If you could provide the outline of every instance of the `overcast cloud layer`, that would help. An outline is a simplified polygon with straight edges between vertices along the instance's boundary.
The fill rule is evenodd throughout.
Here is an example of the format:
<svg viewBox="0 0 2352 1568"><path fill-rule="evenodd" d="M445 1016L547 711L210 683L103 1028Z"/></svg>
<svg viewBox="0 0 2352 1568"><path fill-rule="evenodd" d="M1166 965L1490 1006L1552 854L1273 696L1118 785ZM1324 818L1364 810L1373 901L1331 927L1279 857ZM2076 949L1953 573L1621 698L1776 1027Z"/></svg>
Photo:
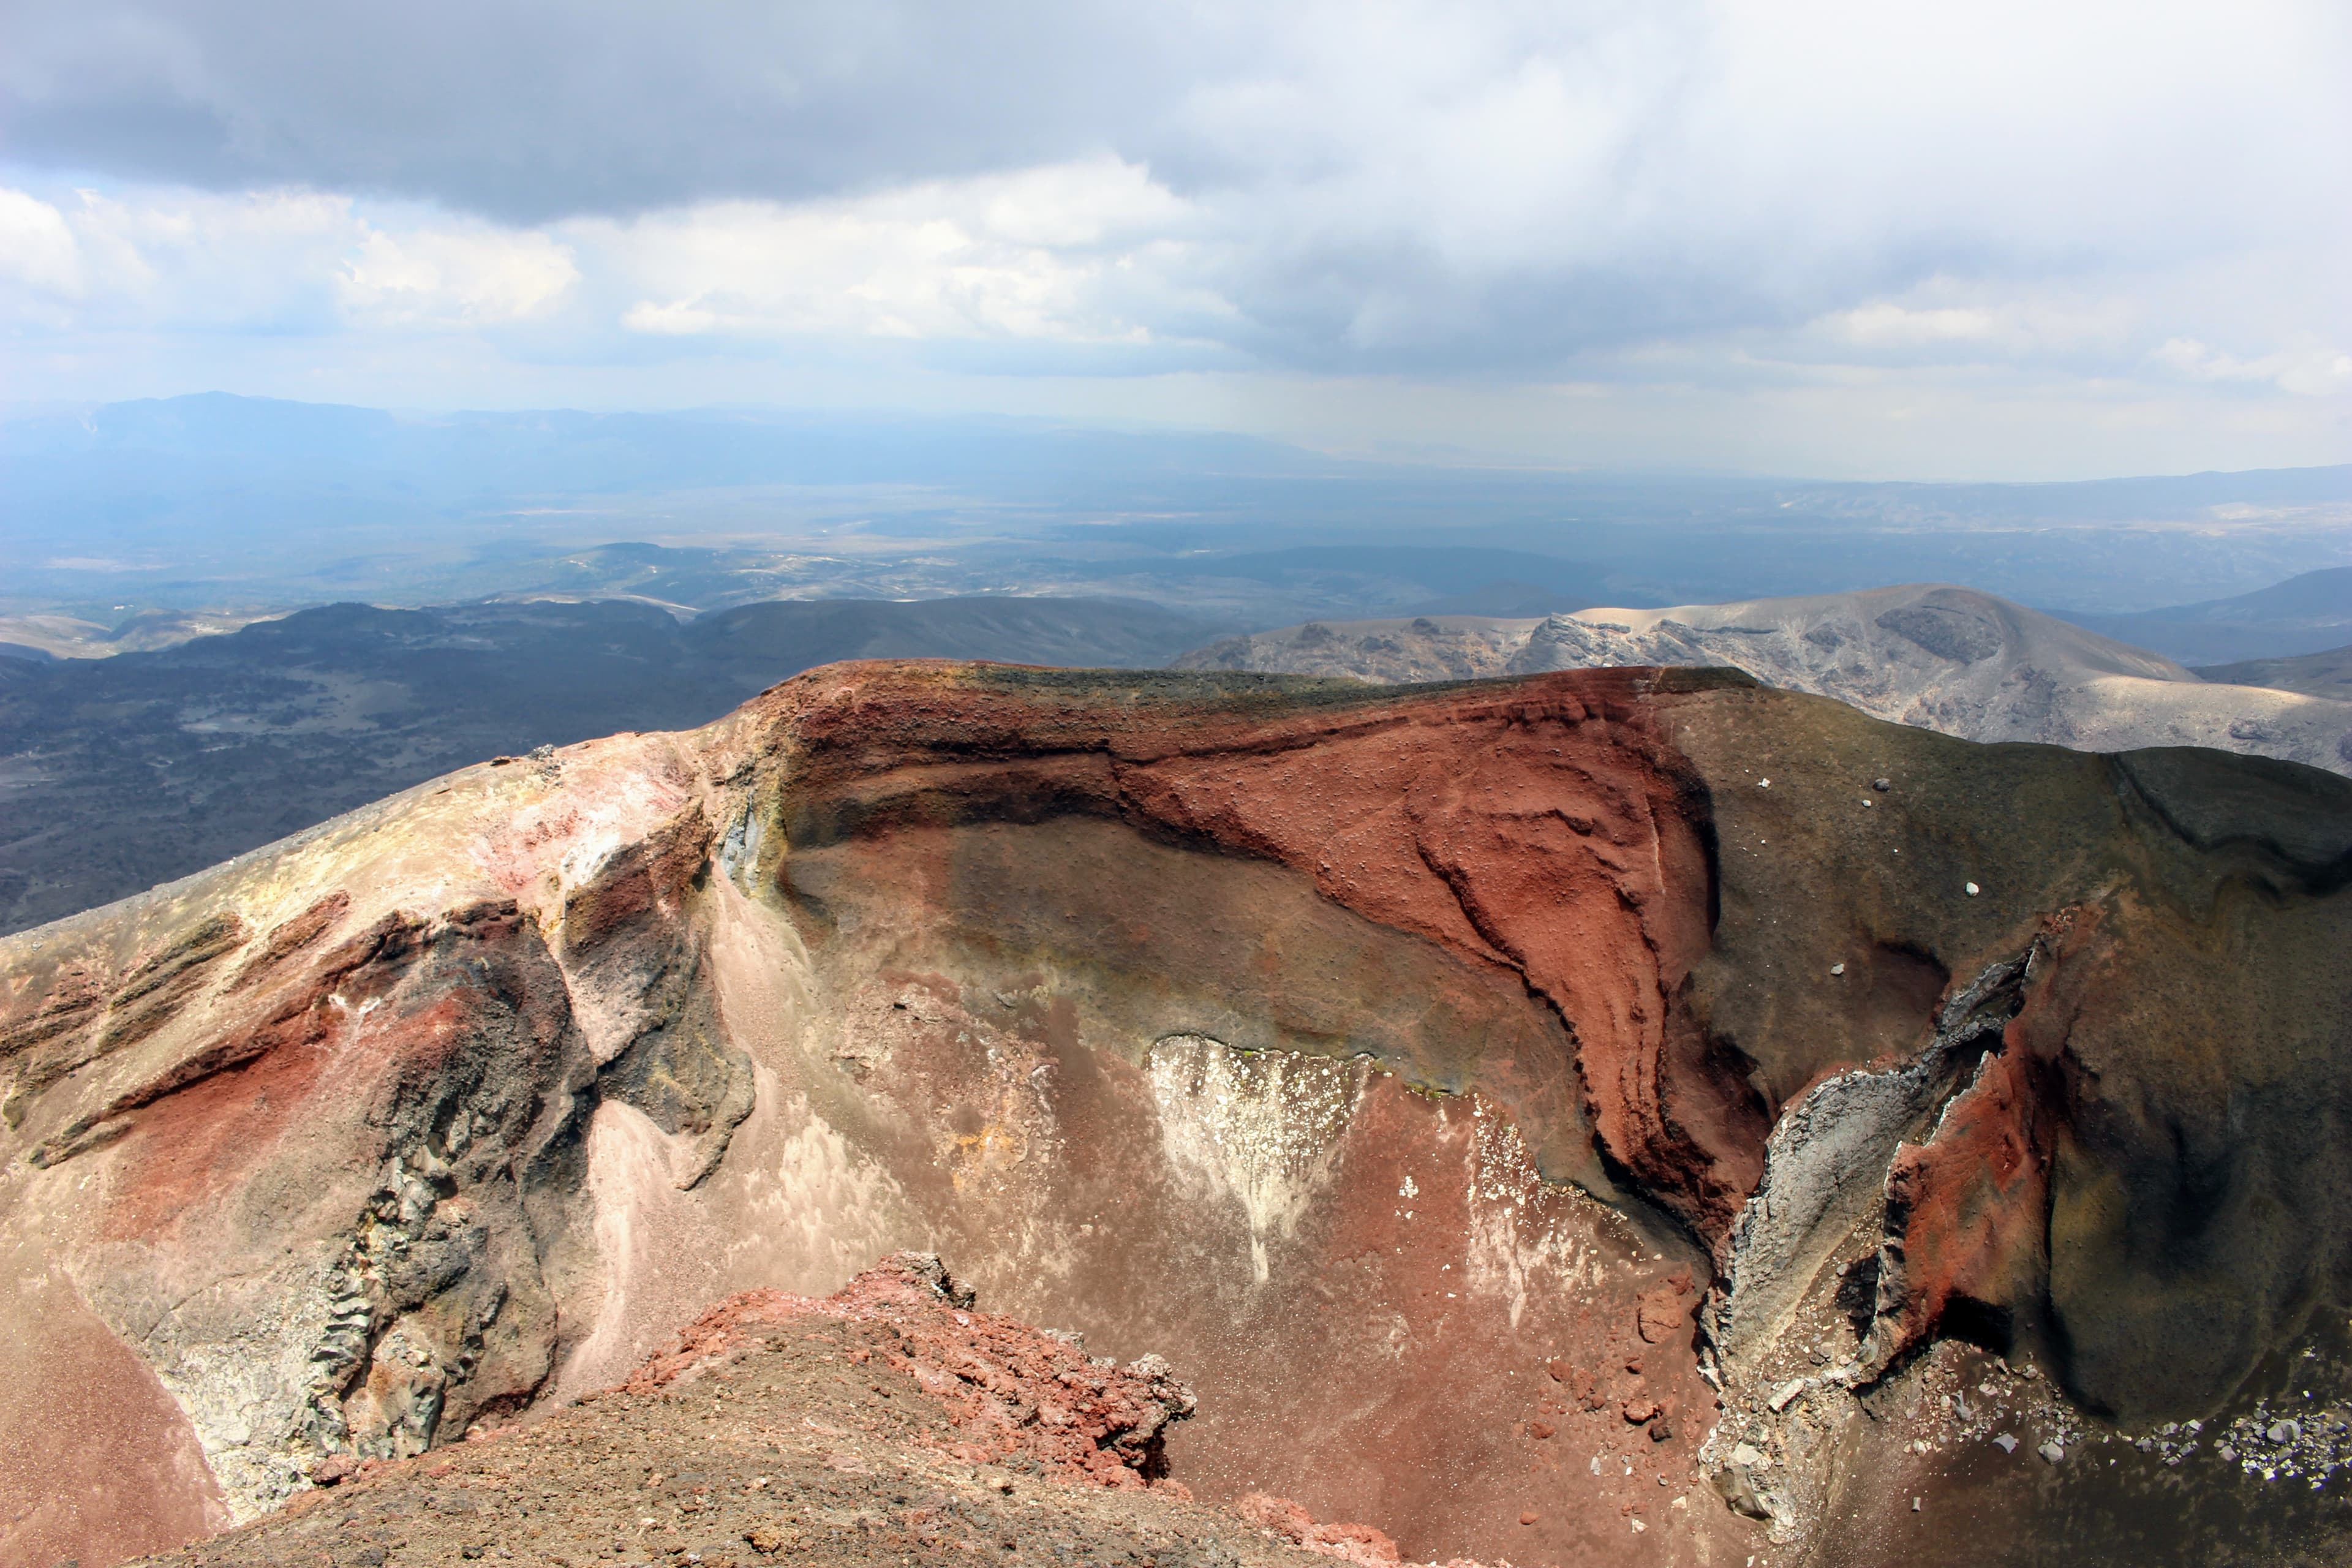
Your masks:
<svg viewBox="0 0 2352 1568"><path fill-rule="evenodd" d="M1190 419L1358 447L1386 441L1569 460L1995 477L2344 460L2352 451L2352 14L2328 0L2211 4L1594 4L1021 5L538 5L499 0L373 6L13 0L0 24L0 327L14 403L213 388L424 405L845 400Z"/></svg>

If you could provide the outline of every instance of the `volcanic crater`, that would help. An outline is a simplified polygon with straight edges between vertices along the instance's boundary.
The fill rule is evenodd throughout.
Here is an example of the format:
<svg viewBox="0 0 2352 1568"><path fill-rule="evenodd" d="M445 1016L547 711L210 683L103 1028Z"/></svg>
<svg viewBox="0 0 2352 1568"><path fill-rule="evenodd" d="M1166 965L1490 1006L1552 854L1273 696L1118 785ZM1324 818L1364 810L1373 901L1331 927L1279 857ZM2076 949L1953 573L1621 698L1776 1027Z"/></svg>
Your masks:
<svg viewBox="0 0 2352 1568"><path fill-rule="evenodd" d="M1608 669L1405 689L1238 673L1141 674L902 661L814 670L697 732L625 736L465 770L147 895L6 939L0 1035L0 1487L9 1561L110 1563L259 1520L223 1546L315 1517L323 1490L593 1419L624 1440L629 1382L719 1300L762 1289L820 1299L889 1254L935 1254L996 1313L1066 1327L1118 1364L1158 1353L1196 1402L1127 1489L1226 1509L1255 1553L1291 1519L1356 1521L1410 1558L1679 1564L2334 1562L2346 1549L2352 1158L2352 782L2296 765L2188 750L2097 754L1950 740L1716 669ZM386 1561L479 1544L421 1534Z"/></svg>

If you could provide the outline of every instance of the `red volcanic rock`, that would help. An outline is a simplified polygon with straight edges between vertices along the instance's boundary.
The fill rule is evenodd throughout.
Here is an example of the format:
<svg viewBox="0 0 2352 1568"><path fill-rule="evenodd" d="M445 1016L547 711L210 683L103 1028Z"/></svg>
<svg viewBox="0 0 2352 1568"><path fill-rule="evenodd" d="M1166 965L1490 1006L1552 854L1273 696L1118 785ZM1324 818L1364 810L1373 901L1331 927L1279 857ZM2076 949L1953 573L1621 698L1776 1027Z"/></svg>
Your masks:
<svg viewBox="0 0 2352 1568"><path fill-rule="evenodd" d="M1397 1546L1384 1532L1370 1526L1353 1522L1316 1525L1307 1544L1345 1561L1371 1568L1381 1568L1399 1563L1402 1556Z"/></svg>
<svg viewBox="0 0 2352 1568"><path fill-rule="evenodd" d="M1382 1531L1359 1523L1317 1523L1307 1510L1290 1499L1254 1491L1244 1494L1233 1506L1242 1518L1281 1539L1363 1568L1389 1568L1402 1561L1396 1543Z"/></svg>
<svg viewBox="0 0 2352 1568"><path fill-rule="evenodd" d="M1307 1510L1291 1500L1255 1491L1244 1494L1234 1504L1235 1511L1247 1521L1295 1542L1304 1542L1314 1529L1314 1521Z"/></svg>
<svg viewBox="0 0 2352 1568"><path fill-rule="evenodd" d="M2050 1169L2057 1121L2053 1108L2063 1098L2060 1067L2084 969L2094 966L2105 935L2095 911L2067 911L2052 921L2032 950L2037 984L1939 1119L1927 1143L1900 1145L1888 1167L1877 1307L1869 1350L1871 1365L1883 1366L1933 1336L1958 1303L1968 1303L2008 1318L2033 1312L2046 1270Z"/></svg>
<svg viewBox="0 0 2352 1568"><path fill-rule="evenodd" d="M1928 1338L1959 1300L2006 1310L2030 1303L2042 1260L2048 1169L2047 1121L2040 1107L2039 1065L2024 1051L2001 1051L1985 1056L1971 1084L1948 1109L1931 1143L1900 1148L1887 1174L1887 1226L1895 1242L1887 1256L1907 1261L1895 1268L1882 1260L1880 1305L1872 1346L1873 1364L1881 1364Z"/></svg>
<svg viewBox="0 0 2352 1568"><path fill-rule="evenodd" d="M852 1363L904 1379L951 1417L953 1433L940 1445L957 1458L976 1464L1024 1459L1040 1475L1112 1487L1141 1487L1165 1468L1162 1450L1168 1425L1192 1415L1196 1405L1192 1391L1175 1381L1164 1360L1148 1355L1126 1368L1087 1356L1073 1340L1039 1331L1013 1318L974 1310L971 1293L954 1285L936 1256L903 1254L886 1259L828 1298L813 1299L773 1290L746 1292L713 1308L619 1386L626 1394L652 1394L778 1329L814 1317L882 1324L887 1330L879 1355L860 1349L848 1354Z"/></svg>
<svg viewBox="0 0 2352 1568"><path fill-rule="evenodd" d="M1011 693L942 692L919 680L857 689L791 682L769 699L805 747L791 787L803 833L874 832L887 823L966 816L1008 791L1067 810L1109 810L1149 827L1295 868L1333 902L1513 977L1554 1009L1578 1039L1585 1105L1603 1150L1696 1227L1717 1234L1754 1180L1764 1122L1748 1089L1676 1002L1707 941L1707 853L1696 804L1702 786L1658 728L1649 697L1657 675L1613 670L1354 706L1342 717L1314 710L1235 721L1223 715L1178 731L1158 714L1053 710Z"/></svg>
<svg viewBox="0 0 2352 1568"><path fill-rule="evenodd" d="M1548 1365L1548 1373L1551 1379L1566 1387L1580 1407L1589 1412L1601 1410L1607 1402L1599 1390L1599 1385L1591 1371L1555 1358Z"/></svg>
<svg viewBox="0 0 2352 1568"><path fill-rule="evenodd" d="M1671 1284L1645 1293L1641 1299L1638 1307L1637 1327L1641 1339L1649 1343L1655 1344L1687 1332L1691 1305L1685 1299L1687 1278L1684 1276L1682 1289L1678 1290Z"/></svg>

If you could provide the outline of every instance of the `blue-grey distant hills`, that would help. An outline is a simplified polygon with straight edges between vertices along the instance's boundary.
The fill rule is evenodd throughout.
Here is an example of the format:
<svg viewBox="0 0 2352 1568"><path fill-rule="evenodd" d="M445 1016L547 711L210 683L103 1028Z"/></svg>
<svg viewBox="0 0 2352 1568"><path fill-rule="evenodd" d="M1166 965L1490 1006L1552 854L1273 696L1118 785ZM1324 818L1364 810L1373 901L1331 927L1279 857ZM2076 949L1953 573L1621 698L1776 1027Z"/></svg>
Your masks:
<svg viewBox="0 0 2352 1568"><path fill-rule="evenodd" d="M2126 615L2069 614L2065 618L2112 637L2158 651L2189 665L2209 666L2320 653L2352 645L2352 567L2335 567L2305 573L2268 587L2238 595Z"/></svg>
<svg viewBox="0 0 2352 1568"><path fill-rule="evenodd" d="M2308 654L2239 661L2231 664L2198 667L2195 671L2201 679L2215 682L2267 687L2352 702L2352 645Z"/></svg>
<svg viewBox="0 0 2352 1568"><path fill-rule="evenodd" d="M349 599L421 605L510 594L631 592L580 563L583 553L626 545L706 551L745 581L789 578L795 596L908 597L1002 593L1143 598L1267 625L1422 610L1523 615L1595 602L1658 605L1854 590L1896 581L1956 581L2074 614L2113 614L2249 589L2317 568L2352 565L2352 466L2051 484L1932 484L1380 461L1244 436L1049 420L847 411L475 412L417 415L206 394L0 421L0 613L254 610Z"/></svg>

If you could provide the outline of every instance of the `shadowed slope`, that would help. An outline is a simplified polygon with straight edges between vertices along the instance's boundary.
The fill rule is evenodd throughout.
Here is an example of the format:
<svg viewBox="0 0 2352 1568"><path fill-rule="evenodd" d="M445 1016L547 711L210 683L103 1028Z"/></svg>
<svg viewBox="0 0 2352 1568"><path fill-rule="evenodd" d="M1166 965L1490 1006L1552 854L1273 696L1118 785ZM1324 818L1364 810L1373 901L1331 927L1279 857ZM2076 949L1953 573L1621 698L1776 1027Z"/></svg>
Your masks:
<svg viewBox="0 0 2352 1568"><path fill-rule="evenodd" d="M1139 603L1003 596L903 603L871 600L772 601L715 611L687 622L646 602L492 603L394 611L350 603L314 609L166 649L42 664L0 659L0 784L9 806L0 842L0 931L20 929L142 890L479 759L632 730L674 730L709 722L775 681L822 662L879 656L956 657L1048 664L1157 665L1200 638L1209 623Z"/></svg>
<svg viewBox="0 0 2352 1568"><path fill-rule="evenodd" d="M2194 672L2202 679L2214 683L2266 687L2340 701L2352 701L2352 646L2288 658L2257 659L2236 664L2199 667Z"/></svg>

